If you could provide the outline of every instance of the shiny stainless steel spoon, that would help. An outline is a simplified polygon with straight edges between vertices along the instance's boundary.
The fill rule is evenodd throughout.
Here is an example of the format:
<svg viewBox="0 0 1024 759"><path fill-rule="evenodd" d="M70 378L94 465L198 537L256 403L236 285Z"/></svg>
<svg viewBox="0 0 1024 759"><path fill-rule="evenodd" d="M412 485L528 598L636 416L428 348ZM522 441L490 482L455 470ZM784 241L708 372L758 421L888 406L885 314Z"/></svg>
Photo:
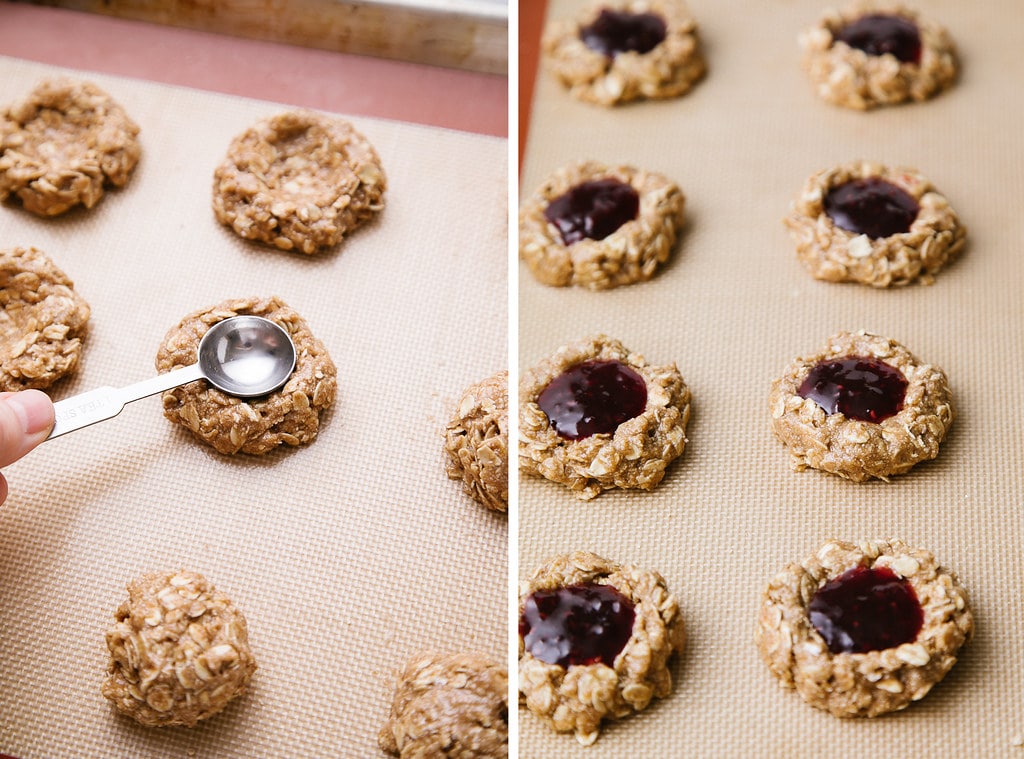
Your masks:
<svg viewBox="0 0 1024 759"><path fill-rule="evenodd" d="M287 332L275 323L262 317L244 315L226 319L213 325L203 337L198 347L196 363L120 389L103 387L54 403L55 425L47 440L116 416L127 403L201 379L230 395L247 398L265 395L281 387L294 370L296 359L295 346Z"/></svg>

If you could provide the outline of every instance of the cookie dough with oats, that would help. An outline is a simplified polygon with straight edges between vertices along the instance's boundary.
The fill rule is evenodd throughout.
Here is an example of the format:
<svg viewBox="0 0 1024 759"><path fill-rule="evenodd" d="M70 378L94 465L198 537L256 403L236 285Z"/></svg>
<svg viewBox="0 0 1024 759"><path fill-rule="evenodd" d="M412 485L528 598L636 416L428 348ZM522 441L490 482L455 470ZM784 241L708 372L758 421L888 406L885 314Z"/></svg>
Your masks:
<svg viewBox="0 0 1024 759"><path fill-rule="evenodd" d="M127 584L129 597L116 611L116 625L105 634L110 656L107 677L102 686L102 694L123 714L146 726L192 726L222 711L230 701L244 693L257 667L249 646L246 619L225 594L217 590L199 573L182 570L148 574Z"/></svg>
<svg viewBox="0 0 1024 759"><path fill-rule="evenodd" d="M428 654L413 656L398 676L388 721L380 731L378 741L381 750L408 759L426 759L430 757L450 757L462 759L488 759L508 756L508 673L504 666L481 654L471 652L448 655Z"/></svg>
<svg viewBox="0 0 1024 759"><path fill-rule="evenodd" d="M555 286L578 285L595 291L650 280L659 266L668 260L684 223L685 196L677 184L661 174L628 166L608 166L596 161L582 161L568 164L555 172L524 202L520 213L519 252L535 278L545 284ZM579 233L574 236L582 238L568 244L559 229L546 215L553 202L588 184L609 180L631 187L636 197L635 213L600 240ZM591 213L591 219L584 218L588 209L572 208L576 226L588 225L609 212L602 201L602 208Z"/></svg>
<svg viewBox="0 0 1024 759"><path fill-rule="evenodd" d="M888 167L877 163L857 161L822 170L810 177L793 203L785 222L795 243L798 258L816 279L832 282L857 282L880 288L905 285L917 281L923 284L932 284L935 274L960 253L964 247L967 231L949 202L924 176L912 169ZM899 189L917 205L917 212L907 231L874 238L839 226L829 214L826 207L831 192L855 182L876 183L876 179Z"/></svg>
<svg viewBox="0 0 1024 759"><path fill-rule="evenodd" d="M955 46L946 29L901 4L861 2L843 11L830 10L812 27L800 35L799 42L803 52L802 64L819 96L827 102L852 109L863 110L911 101L923 101L952 86L957 76L958 66ZM889 17L889 26L898 25L903 44L893 43L892 39L871 43L871 29L864 27L880 16Z"/></svg>
<svg viewBox="0 0 1024 759"><path fill-rule="evenodd" d="M611 488L651 490L660 483L669 464L681 455L687 441L685 432L690 413L691 393L674 363L662 366L651 365L641 354L629 350L618 341L601 333L564 346L521 376L519 423L520 433L519 462L521 471L565 485L577 498L588 500ZM542 394L557 379L577 369L595 364L616 367L640 386L635 415L617 424L613 430L571 438L561 435L539 402ZM607 409L597 408L586 411L592 415L601 415Z"/></svg>
<svg viewBox="0 0 1024 759"><path fill-rule="evenodd" d="M811 467L855 481L883 479L906 472L918 463L935 458L955 416L951 389L941 368L923 363L901 344L886 337L860 331L855 333L842 332L830 337L822 350L795 360L771 386L769 404L773 432L789 448L796 471ZM837 398L851 399L852 404L886 404L885 398L894 393L891 407L883 414L872 409L842 412L841 407L829 414L814 396L818 392ZM844 361L856 361L844 378ZM850 397L863 388L862 398ZM811 376L815 371L822 372L820 377ZM873 413L880 421L869 420Z"/></svg>
<svg viewBox="0 0 1024 759"><path fill-rule="evenodd" d="M670 593L661 574L629 564L619 564L589 552L579 551L557 557L539 568L522 587L520 595L519 686L526 708L558 732L574 732L577 741L586 747L598 739L602 719L620 719L645 709L653 698L666 698L672 690L672 679L667 663L672 654L682 651L685 641L685 627L676 597ZM599 613L592 598L587 601L595 630L580 630L590 621L578 606L572 613L574 634L559 638L557 648L571 658L575 644L592 649L596 639L608 634L615 635L617 651L602 651L603 659L586 658L593 663L548 663L553 658L535 640L531 621L551 622L555 614L532 614L537 605L535 594L569 593L559 601L562 608L570 607L573 594L588 595L596 590L601 596L611 599ZM612 616L630 625L621 635L608 622ZM541 602L546 609L553 605Z"/></svg>
<svg viewBox="0 0 1024 759"><path fill-rule="evenodd" d="M334 403L336 392L336 368L323 343L312 334L308 325L292 308L276 297L234 299L190 313L168 332L157 353L156 367L160 374L195 363L199 342L213 324L237 315L255 315L269 319L287 331L296 347L296 367L283 387L265 396L245 399L228 395L201 380L165 392L162 397L165 417L185 427L198 439L224 454L242 453L256 455L266 454L281 444L295 446L312 442L318 435L320 413Z"/></svg>
<svg viewBox="0 0 1024 759"><path fill-rule="evenodd" d="M372 144L345 119L308 110L296 110L259 121L232 141L224 161L214 170L213 209L218 220L232 228L240 237L265 243L284 250L311 254L338 244L343 237L382 210L386 179L378 154Z"/></svg>
<svg viewBox="0 0 1024 759"><path fill-rule="evenodd" d="M46 254L34 248L14 248L0 252L0 391L15 391L31 388L43 389L77 368L91 308L74 289L73 283Z"/></svg>
<svg viewBox="0 0 1024 759"><path fill-rule="evenodd" d="M119 105L105 92L91 83L60 78L42 81L24 100L0 111L0 201L16 195L26 210L44 217L56 216L79 204L91 209L103 195L105 186L125 186L142 152L136 138L140 129Z"/></svg>
<svg viewBox="0 0 1024 759"><path fill-rule="evenodd" d="M955 665L960 648L973 637L973 618L966 593L955 574L940 566L931 553L896 540L869 540L857 544L829 539L816 553L786 567L766 588L758 615L755 642L764 661L785 688L795 688L807 703L839 717L873 717L902 709L924 697ZM813 609L822 589L843 581L861 583L861 594L869 573L872 569L880 575L875 589L891 609L897 607L896 596L902 595L901 605L918 605L915 636L911 627L897 646L862 651L852 650L849 641L838 644L826 641L834 632ZM911 588L897 593L899 586Z"/></svg>
<svg viewBox="0 0 1024 759"><path fill-rule="evenodd" d="M503 512L507 511L508 495L508 371L502 371L468 388L460 399L455 417L448 423L445 434L446 470L450 479L462 481L463 489L468 495L490 509Z"/></svg>
<svg viewBox="0 0 1024 759"><path fill-rule="evenodd" d="M705 74L706 66L700 47L696 21L681 0L605 0L591 4L578 18L557 20L549 23L542 40L542 50L555 77L579 100L606 106L612 106L642 99L664 99L684 95Z"/></svg>

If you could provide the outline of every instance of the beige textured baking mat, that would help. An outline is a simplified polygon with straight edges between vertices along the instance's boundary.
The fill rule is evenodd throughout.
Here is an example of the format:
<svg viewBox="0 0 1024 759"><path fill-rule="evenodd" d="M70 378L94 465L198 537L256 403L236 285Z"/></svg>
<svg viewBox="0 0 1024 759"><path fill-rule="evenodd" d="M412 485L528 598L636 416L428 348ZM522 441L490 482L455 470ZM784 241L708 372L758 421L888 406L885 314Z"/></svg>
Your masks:
<svg viewBox="0 0 1024 759"><path fill-rule="evenodd" d="M142 160L127 187L106 196L94 209L43 221L9 203L0 209L0 245L38 246L64 269L93 308L80 374L52 389L60 397L102 385L122 386L153 376L156 346L186 312L238 295L276 294L302 314L338 364L338 399L314 444L257 458L220 456L162 417L159 397L132 403L115 419L49 442L7 471L12 495L0 511L0 751L25 759L36 757L378 757L376 734L387 714L391 671L414 651L474 649L502 658L507 650L507 526L504 518L487 513L443 473L442 432L464 387L506 366L507 351L507 141L360 117L352 121L377 148L389 180L384 212L333 250L311 258L246 243L215 221L210 206L212 174L232 138L258 119L283 111L286 106L90 74L76 74L105 88L141 126ZM196 729L146 729L116 715L99 693L107 658L103 636L132 576L177 566L202 572L246 613L258 669L251 693ZM55 69L0 57L0 102L12 102Z"/></svg>
<svg viewBox="0 0 1024 759"><path fill-rule="evenodd" d="M675 667L676 690L639 716L607 727L594 747L581 749L570 735L557 736L522 711L520 755L525 759L626 757L1024 756L1024 629L1022 525L1022 425L1016 397L1022 374L1024 149L1020 136L1024 105L1012 86L1024 73L1017 35L1024 11L1017 2L967 3L933 0L916 5L950 29L962 52L963 74L955 89L926 104L858 114L818 101L798 65L797 33L815 20L824 4L808 0L765 3L734 0L690 0L704 40L710 74L686 98L608 110L574 101L541 66L522 181L523 197L564 161L590 158L657 169L678 181L687 196L687 229L671 263L651 282L604 293L546 288L520 268L520 356L525 368L563 343L602 330L656 363L676 362L695 396L687 449L652 493L609 493L584 504L546 480L521 482L520 574L524 577L553 554L583 548L661 571L680 599L691 639ZM954 670L925 700L896 715L869 721L841 721L807 706L796 693L778 688L751 640L760 594L777 569L813 551L825 539L893 536L930 549L961 577L973 600L978 632ZM796 474L770 431L766 400L770 383L795 356L815 351L835 331L862 328L887 334L948 372L959 415L938 459L888 483L855 484L812 471ZM945 193L970 230L967 252L932 285L888 291L816 282L800 266L781 220L807 175L856 157L916 167ZM571 15L580 3L553 2L548 17Z"/></svg>

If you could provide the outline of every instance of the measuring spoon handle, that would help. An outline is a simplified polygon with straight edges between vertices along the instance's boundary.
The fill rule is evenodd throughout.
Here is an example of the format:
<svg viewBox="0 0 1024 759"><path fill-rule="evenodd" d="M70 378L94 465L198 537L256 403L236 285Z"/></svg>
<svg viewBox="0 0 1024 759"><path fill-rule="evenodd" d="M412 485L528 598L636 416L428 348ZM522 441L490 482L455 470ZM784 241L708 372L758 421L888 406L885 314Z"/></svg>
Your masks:
<svg viewBox="0 0 1024 759"><path fill-rule="evenodd" d="M55 424L47 440L113 417L119 414L127 403L203 378L202 371L198 363L190 366L174 370L123 388L101 387L54 403Z"/></svg>

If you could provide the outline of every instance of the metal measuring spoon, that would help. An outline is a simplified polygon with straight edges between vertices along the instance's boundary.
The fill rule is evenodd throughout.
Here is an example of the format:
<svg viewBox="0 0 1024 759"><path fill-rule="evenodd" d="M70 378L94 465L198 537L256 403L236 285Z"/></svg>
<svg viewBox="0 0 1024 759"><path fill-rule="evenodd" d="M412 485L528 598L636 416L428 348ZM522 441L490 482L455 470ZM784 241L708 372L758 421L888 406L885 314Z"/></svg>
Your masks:
<svg viewBox="0 0 1024 759"><path fill-rule="evenodd" d="M243 315L226 319L213 325L202 338L198 347L196 363L120 389L103 387L54 403L55 425L48 439L115 417L127 403L201 379L230 395L246 398L266 395L282 386L294 370L296 359L295 346L287 332L275 323L262 317Z"/></svg>

